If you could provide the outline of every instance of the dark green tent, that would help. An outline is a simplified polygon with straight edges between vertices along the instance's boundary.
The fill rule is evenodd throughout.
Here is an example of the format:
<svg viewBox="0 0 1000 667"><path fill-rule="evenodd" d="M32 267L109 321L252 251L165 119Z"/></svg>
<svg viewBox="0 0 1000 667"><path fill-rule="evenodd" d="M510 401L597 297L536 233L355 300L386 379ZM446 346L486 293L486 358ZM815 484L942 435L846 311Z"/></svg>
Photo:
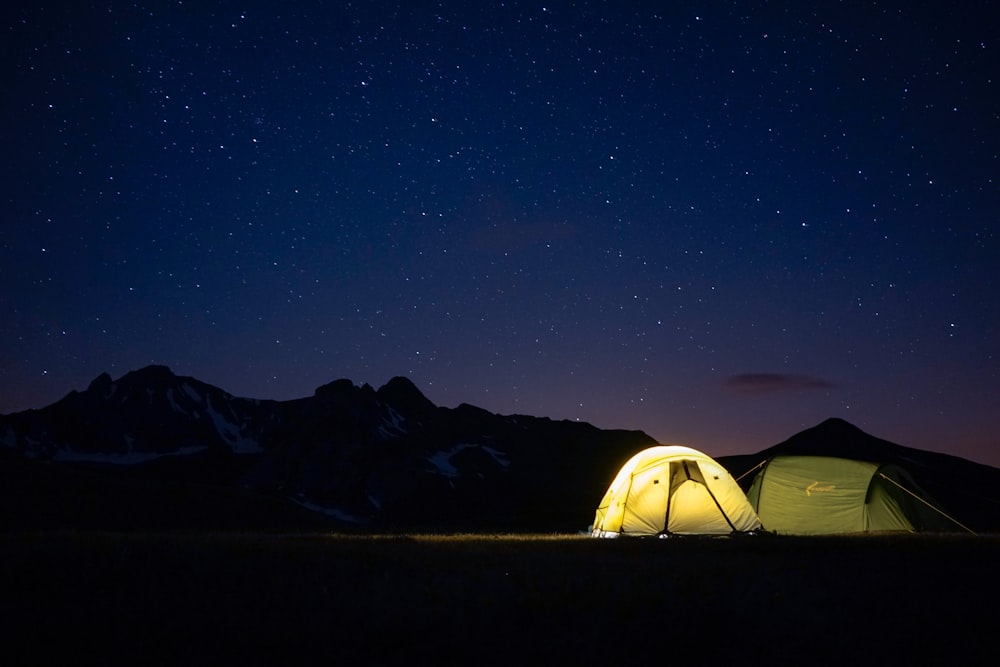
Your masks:
<svg viewBox="0 0 1000 667"><path fill-rule="evenodd" d="M765 530L780 534L798 535L896 531L913 532L955 532L967 529L949 516L919 488L904 469L892 464L880 464L838 457L788 455L774 457L763 463L754 479L747 495Z"/></svg>

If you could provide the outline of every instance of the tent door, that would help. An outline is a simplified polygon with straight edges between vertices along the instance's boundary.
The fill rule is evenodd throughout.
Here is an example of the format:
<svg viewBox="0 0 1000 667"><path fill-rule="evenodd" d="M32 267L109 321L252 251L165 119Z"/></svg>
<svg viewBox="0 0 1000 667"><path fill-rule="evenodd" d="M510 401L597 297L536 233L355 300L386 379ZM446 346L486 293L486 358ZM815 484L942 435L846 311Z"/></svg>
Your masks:
<svg viewBox="0 0 1000 667"><path fill-rule="evenodd" d="M669 476L669 488L664 519L663 534L669 534L669 524L672 500L675 492L681 485L689 481L702 485L708 493L720 513L732 530L737 530L706 482L703 476L697 461L689 460L670 461Z"/></svg>

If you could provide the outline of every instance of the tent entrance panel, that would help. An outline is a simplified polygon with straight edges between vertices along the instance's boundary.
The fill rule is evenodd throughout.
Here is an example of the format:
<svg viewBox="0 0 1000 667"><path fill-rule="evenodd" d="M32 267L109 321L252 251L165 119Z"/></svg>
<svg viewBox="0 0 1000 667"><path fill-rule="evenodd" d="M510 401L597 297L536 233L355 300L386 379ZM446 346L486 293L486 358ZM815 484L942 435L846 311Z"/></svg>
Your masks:
<svg viewBox="0 0 1000 667"><path fill-rule="evenodd" d="M908 519L895 490L887 488L885 483L880 477L873 477L871 487L865 507L865 530L874 532L879 531L901 531L914 532L914 527Z"/></svg>
<svg viewBox="0 0 1000 667"><path fill-rule="evenodd" d="M692 480L688 480L677 486L670 503L676 509L670 514L666 532L677 534L730 534L733 528L719 509L705 485L697 483Z"/></svg>
<svg viewBox="0 0 1000 667"><path fill-rule="evenodd" d="M679 460L670 462L670 495L665 518L666 532L674 534L728 534L735 530L723 512L708 486L698 462L693 460Z"/></svg>

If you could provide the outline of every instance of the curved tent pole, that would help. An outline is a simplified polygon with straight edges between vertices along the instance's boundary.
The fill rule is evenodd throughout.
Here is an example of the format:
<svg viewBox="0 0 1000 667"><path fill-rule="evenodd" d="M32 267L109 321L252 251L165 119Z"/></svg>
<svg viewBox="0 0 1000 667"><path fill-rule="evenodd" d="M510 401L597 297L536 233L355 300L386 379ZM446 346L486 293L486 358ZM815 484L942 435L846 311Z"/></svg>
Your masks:
<svg viewBox="0 0 1000 667"><path fill-rule="evenodd" d="M673 485L672 468L668 463L667 470L667 482L666 486L667 490L667 495L663 528L660 535L669 535L669 524L671 508L673 496L672 483Z"/></svg>
<svg viewBox="0 0 1000 667"><path fill-rule="evenodd" d="M705 476L700 465L696 462L692 462L697 468L702 481L700 482L704 487L706 491L729 526L732 532L737 532L737 529L718 500L705 480ZM690 474L687 469L688 461L684 462L685 471L689 479L691 479Z"/></svg>
<svg viewBox="0 0 1000 667"><path fill-rule="evenodd" d="M878 475L936 512L973 535L978 535L975 532L931 503L920 497L883 473L879 470Z"/></svg>
<svg viewBox="0 0 1000 667"><path fill-rule="evenodd" d="M710 497L711 497L720 513L726 521L733 533L738 532L735 526L728 516L727 514L707 483L704 486Z"/></svg>
<svg viewBox="0 0 1000 667"><path fill-rule="evenodd" d="M628 486L624 498L621 502L627 507L628 500L630 496L635 474L634 470L629 474ZM625 535L625 509L623 506L622 513L622 523L617 532L621 535Z"/></svg>

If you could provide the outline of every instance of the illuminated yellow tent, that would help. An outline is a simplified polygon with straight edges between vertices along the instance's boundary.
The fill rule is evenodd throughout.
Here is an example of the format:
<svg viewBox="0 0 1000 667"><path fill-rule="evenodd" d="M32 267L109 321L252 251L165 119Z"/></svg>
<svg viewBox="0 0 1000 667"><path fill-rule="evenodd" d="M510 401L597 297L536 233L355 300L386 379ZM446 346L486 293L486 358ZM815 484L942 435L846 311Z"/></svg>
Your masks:
<svg viewBox="0 0 1000 667"><path fill-rule="evenodd" d="M922 491L904 469L898 466L836 457L780 455L765 462L751 484L747 497L768 531L780 534L798 535L901 531L908 532L969 530L946 514Z"/></svg>
<svg viewBox="0 0 1000 667"><path fill-rule="evenodd" d="M752 531L761 528L761 523L744 493L726 469L706 454L688 447L675 445L659 445L641 451L626 462L612 482L597 508L592 534L599 537L615 537L619 535L722 535Z"/></svg>

